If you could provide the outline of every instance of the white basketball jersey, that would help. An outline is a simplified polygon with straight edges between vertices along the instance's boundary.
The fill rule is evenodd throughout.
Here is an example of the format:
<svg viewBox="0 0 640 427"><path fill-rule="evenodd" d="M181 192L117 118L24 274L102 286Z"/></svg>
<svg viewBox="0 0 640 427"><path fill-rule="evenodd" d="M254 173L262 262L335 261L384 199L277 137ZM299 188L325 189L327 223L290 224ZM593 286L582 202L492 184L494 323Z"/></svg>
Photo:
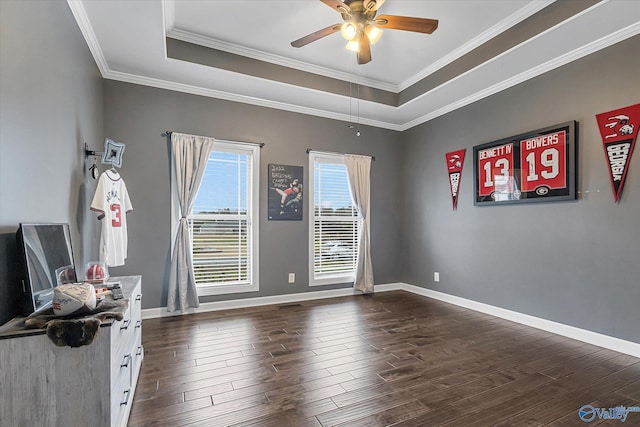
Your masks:
<svg viewBox="0 0 640 427"><path fill-rule="evenodd" d="M126 214L133 209L124 181L116 171L108 170L101 174L91 206L91 210L106 214L102 221L100 251L100 261L106 261L107 265L112 267L124 265L127 254L127 227Z"/></svg>

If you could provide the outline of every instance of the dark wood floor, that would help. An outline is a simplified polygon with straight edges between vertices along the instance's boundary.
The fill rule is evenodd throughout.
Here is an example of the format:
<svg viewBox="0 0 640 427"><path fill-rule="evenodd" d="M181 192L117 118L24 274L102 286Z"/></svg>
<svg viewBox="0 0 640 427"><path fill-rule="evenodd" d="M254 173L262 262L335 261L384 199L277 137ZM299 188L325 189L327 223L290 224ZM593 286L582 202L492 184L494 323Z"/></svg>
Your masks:
<svg viewBox="0 0 640 427"><path fill-rule="evenodd" d="M590 403L593 407L640 406L640 359L402 291L377 294L148 320L143 321L144 362L131 413L129 426L357 426L478 426L599 425L600 419L587 424L578 418L579 408ZM611 425L640 425L640 413L630 413L625 424L610 420Z"/></svg>

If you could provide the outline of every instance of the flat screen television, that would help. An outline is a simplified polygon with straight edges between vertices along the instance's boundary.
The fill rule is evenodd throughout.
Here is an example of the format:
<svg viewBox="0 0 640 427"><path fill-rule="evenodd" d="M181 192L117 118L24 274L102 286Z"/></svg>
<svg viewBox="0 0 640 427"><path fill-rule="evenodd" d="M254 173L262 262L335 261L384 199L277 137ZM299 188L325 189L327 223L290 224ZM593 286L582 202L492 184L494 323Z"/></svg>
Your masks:
<svg viewBox="0 0 640 427"><path fill-rule="evenodd" d="M18 257L21 270L19 278L21 295L21 314L25 316L45 310L52 305L54 287L61 283L77 282L71 242L69 224L21 224L16 234L18 249Z"/></svg>

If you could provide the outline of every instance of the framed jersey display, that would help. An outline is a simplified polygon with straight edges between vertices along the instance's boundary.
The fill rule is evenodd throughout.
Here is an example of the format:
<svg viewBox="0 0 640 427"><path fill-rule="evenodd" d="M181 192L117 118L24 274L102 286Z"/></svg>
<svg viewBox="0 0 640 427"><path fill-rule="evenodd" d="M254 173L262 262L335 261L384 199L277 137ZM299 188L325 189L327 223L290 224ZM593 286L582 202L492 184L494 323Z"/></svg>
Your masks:
<svg viewBox="0 0 640 427"><path fill-rule="evenodd" d="M571 121L473 147L474 169L474 205L481 206L491 205L569 200L576 198L576 162L577 122Z"/></svg>

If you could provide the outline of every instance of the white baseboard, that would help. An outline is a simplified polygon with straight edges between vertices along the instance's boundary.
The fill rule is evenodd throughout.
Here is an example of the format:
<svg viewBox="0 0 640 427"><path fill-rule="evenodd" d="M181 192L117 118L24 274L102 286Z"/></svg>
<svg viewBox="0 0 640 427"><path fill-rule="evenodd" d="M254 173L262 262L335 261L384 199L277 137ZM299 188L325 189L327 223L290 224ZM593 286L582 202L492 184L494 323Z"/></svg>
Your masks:
<svg viewBox="0 0 640 427"><path fill-rule="evenodd" d="M636 357L640 357L640 344L583 329L536 317L463 298L440 292L404 283L401 286L403 290L480 312L529 326L563 336Z"/></svg>
<svg viewBox="0 0 640 427"><path fill-rule="evenodd" d="M632 342L548 320L490 305L405 283L392 283L388 284L375 285L375 292L402 290L501 318L556 334L636 357L640 357L640 343ZM272 296L203 303L196 309L190 309L185 312L167 312L166 308L155 308L142 310L142 318L147 319L205 312L279 304L355 295L353 288L343 288L341 289L318 291Z"/></svg>
<svg viewBox="0 0 640 427"><path fill-rule="evenodd" d="M260 297L214 302L203 303L196 309L189 309L184 312L177 311L173 312L169 312L164 308L142 309L142 319L147 319L215 311L280 304L328 298L350 296L356 294L353 288L343 288L341 289L316 291L272 296ZM375 285L375 291L378 292L403 289L404 284L400 283Z"/></svg>

